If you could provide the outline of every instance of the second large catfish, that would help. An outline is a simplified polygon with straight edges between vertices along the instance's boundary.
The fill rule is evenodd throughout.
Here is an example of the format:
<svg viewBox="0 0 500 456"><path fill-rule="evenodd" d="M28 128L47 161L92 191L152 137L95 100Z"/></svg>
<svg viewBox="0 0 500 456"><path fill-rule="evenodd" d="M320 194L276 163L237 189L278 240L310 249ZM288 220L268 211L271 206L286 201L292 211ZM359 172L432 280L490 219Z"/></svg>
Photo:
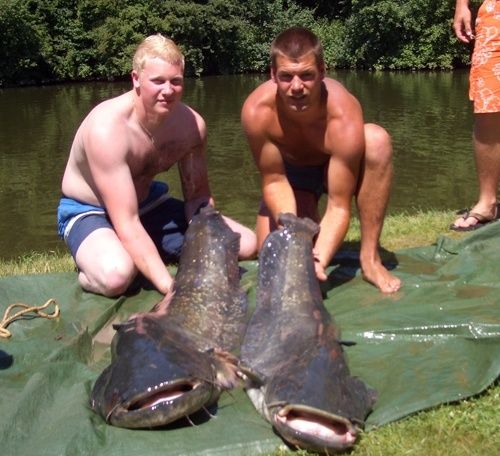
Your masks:
<svg viewBox="0 0 500 456"><path fill-rule="evenodd" d="M373 405L375 393L360 380L350 375L337 330L323 304L321 292L315 272L312 250L314 237L318 231L318 226L312 220L299 218L291 214L285 214L280 217L282 228L270 234L264 242L259 259L259 273L257 293L257 308L249 324L242 348L242 362L256 373L253 383L247 387L247 393L258 411L271 423L278 434L289 443L298 447L323 452L342 451L352 446L356 439L358 429Z"/></svg>

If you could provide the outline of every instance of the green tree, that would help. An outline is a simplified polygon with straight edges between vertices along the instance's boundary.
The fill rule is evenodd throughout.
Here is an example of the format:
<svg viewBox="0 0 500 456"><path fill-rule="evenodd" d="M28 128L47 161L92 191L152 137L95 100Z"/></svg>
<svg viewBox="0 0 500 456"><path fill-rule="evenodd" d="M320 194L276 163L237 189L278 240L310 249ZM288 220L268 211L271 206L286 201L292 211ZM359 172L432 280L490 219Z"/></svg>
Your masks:
<svg viewBox="0 0 500 456"><path fill-rule="evenodd" d="M172 38L182 48L186 58L187 75L256 72L268 71L269 47L274 36L291 25L302 25L312 29L322 38L327 66L384 69L448 69L468 64L469 50L458 42L452 33L451 26L455 0L434 1L430 0L340 0L336 2L304 0L169 0L0 0L0 27L3 33L0 39L0 85L56 81L121 78L130 73L132 54L138 42L148 35L160 32Z"/></svg>
<svg viewBox="0 0 500 456"><path fill-rule="evenodd" d="M297 4L303 7L314 9L316 17L321 17L329 19L339 19L346 18L350 15L352 0L338 0L334 1L328 0L297 0Z"/></svg>
<svg viewBox="0 0 500 456"><path fill-rule="evenodd" d="M120 78L130 73L132 56L135 48L143 37L151 34L156 17L150 9L147 1L133 1L121 2L118 6L117 2L102 1L103 5L107 14L98 20L98 24L90 33L95 51L96 65L95 70L96 76L108 79ZM102 11L96 10L97 16L102 15Z"/></svg>
<svg viewBox="0 0 500 456"><path fill-rule="evenodd" d="M411 1L393 0L352 0L352 14L346 22L344 66L384 69L450 69L458 63L462 63L467 60L463 49L454 37L451 28L454 0L446 0L442 2L435 2L431 0L415 0Z"/></svg>
<svg viewBox="0 0 500 456"><path fill-rule="evenodd" d="M0 0L0 29L2 32L0 35L0 86L4 84L12 84L29 81L35 82L43 78L43 73L50 71L43 64L41 57L42 39L41 34L36 24L33 16L28 10L24 4L20 4L15 0ZM41 70L35 74L34 70Z"/></svg>

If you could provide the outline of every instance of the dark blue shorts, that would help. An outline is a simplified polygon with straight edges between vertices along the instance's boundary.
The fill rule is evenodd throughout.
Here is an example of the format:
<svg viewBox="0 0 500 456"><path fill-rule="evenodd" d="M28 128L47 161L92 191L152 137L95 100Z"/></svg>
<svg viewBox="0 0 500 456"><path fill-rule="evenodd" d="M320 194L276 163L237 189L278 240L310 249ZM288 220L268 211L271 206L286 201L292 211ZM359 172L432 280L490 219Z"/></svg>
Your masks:
<svg viewBox="0 0 500 456"><path fill-rule="evenodd" d="M293 165L284 161L285 173L292 188L296 190L308 191L314 194L318 200L322 194L327 192L325 184L329 161L322 165L306 166L299 166Z"/></svg>
<svg viewBox="0 0 500 456"><path fill-rule="evenodd" d="M184 202L167 195L168 187L165 183L153 182L149 197L140 206L140 219L145 229L155 244L164 262L178 261L188 224L185 218ZM113 228L109 218L102 208L88 206L71 199L62 197L58 209L58 217L59 235L64 239L74 259L80 245L89 234L100 228Z"/></svg>

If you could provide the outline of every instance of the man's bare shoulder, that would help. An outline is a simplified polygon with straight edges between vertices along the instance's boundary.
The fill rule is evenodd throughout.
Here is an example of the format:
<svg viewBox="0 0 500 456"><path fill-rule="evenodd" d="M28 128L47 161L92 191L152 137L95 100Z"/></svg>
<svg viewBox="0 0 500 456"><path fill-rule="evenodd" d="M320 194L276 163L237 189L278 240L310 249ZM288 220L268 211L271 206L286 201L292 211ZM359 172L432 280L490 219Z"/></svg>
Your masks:
<svg viewBox="0 0 500 456"><path fill-rule="evenodd" d="M201 114L191 107L183 103L179 104L166 121L164 125L165 129L164 131L165 139L171 142L173 141L183 145L184 154L195 151L201 151L205 145L207 134L207 130L205 121Z"/></svg>
<svg viewBox="0 0 500 456"><path fill-rule="evenodd" d="M324 83L328 96L328 108L329 112L337 112L339 110L343 112L347 111L360 109L360 104L356 97L339 81L331 78L325 78Z"/></svg>
<svg viewBox="0 0 500 456"><path fill-rule="evenodd" d="M190 106L181 102L179 105L179 111L178 115L181 117L183 122L187 121L191 121L190 126L202 131L205 131L206 127L205 121L203 117L194 109Z"/></svg>
<svg viewBox="0 0 500 456"><path fill-rule="evenodd" d="M245 129L264 125L268 124L270 119L276 114L276 85L272 80L268 80L260 85L248 96L243 105L241 115L242 123Z"/></svg>
<svg viewBox="0 0 500 456"><path fill-rule="evenodd" d="M130 91L115 97L107 99L103 101L96 105L89 113L88 117L94 117L103 118L108 116L111 114L117 114L124 111L131 111L133 108L133 99L132 94Z"/></svg>
<svg viewBox="0 0 500 456"><path fill-rule="evenodd" d="M115 129L123 127L126 125L126 120L130 115L133 109L133 103L131 93L128 92L119 96L102 101L91 110L83 122L81 127L89 133L91 132L95 133L108 131L110 133L116 134Z"/></svg>
<svg viewBox="0 0 500 456"><path fill-rule="evenodd" d="M110 158L117 159L121 156L125 156L128 150L129 132L129 119L133 108L132 99L129 92L120 96L102 101L91 110L78 129L73 145L72 150L76 158L80 155L86 155L88 159L100 161Z"/></svg>
<svg viewBox="0 0 500 456"><path fill-rule="evenodd" d="M361 105L355 96L350 92L338 81L331 79L325 79L325 85L328 92L327 111L327 130L325 140L325 149L329 151L331 155L347 158L352 157L358 157L363 150L364 146L364 120Z"/></svg>

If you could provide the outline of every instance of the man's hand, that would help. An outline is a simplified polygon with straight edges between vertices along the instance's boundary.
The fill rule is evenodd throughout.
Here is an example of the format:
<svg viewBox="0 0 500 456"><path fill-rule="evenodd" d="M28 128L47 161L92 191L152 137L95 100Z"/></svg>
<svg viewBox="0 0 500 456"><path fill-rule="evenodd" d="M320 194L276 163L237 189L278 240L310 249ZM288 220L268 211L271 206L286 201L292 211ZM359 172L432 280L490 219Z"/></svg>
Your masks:
<svg viewBox="0 0 500 456"><path fill-rule="evenodd" d="M327 280L328 277L327 277L324 266L320 262L318 253L314 250L313 251L314 262L316 275L318 280L323 282Z"/></svg>
<svg viewBox="0 0 500 456"><path fill-rule="evenodd" d="M167 309L175 293L173 290L174 281L171 286L165 295L151 310L152 313L157 313L155 314L163 315L167 313Z"/></svg>
<svg viewBox="0 0 500 456"><path fill-rule="evenodd" d="M472 15L468 5L468 1L457 1L454 18L453 27L455 33L458 39L464 43L469 43L475 39L472 27Z"/></svg>

